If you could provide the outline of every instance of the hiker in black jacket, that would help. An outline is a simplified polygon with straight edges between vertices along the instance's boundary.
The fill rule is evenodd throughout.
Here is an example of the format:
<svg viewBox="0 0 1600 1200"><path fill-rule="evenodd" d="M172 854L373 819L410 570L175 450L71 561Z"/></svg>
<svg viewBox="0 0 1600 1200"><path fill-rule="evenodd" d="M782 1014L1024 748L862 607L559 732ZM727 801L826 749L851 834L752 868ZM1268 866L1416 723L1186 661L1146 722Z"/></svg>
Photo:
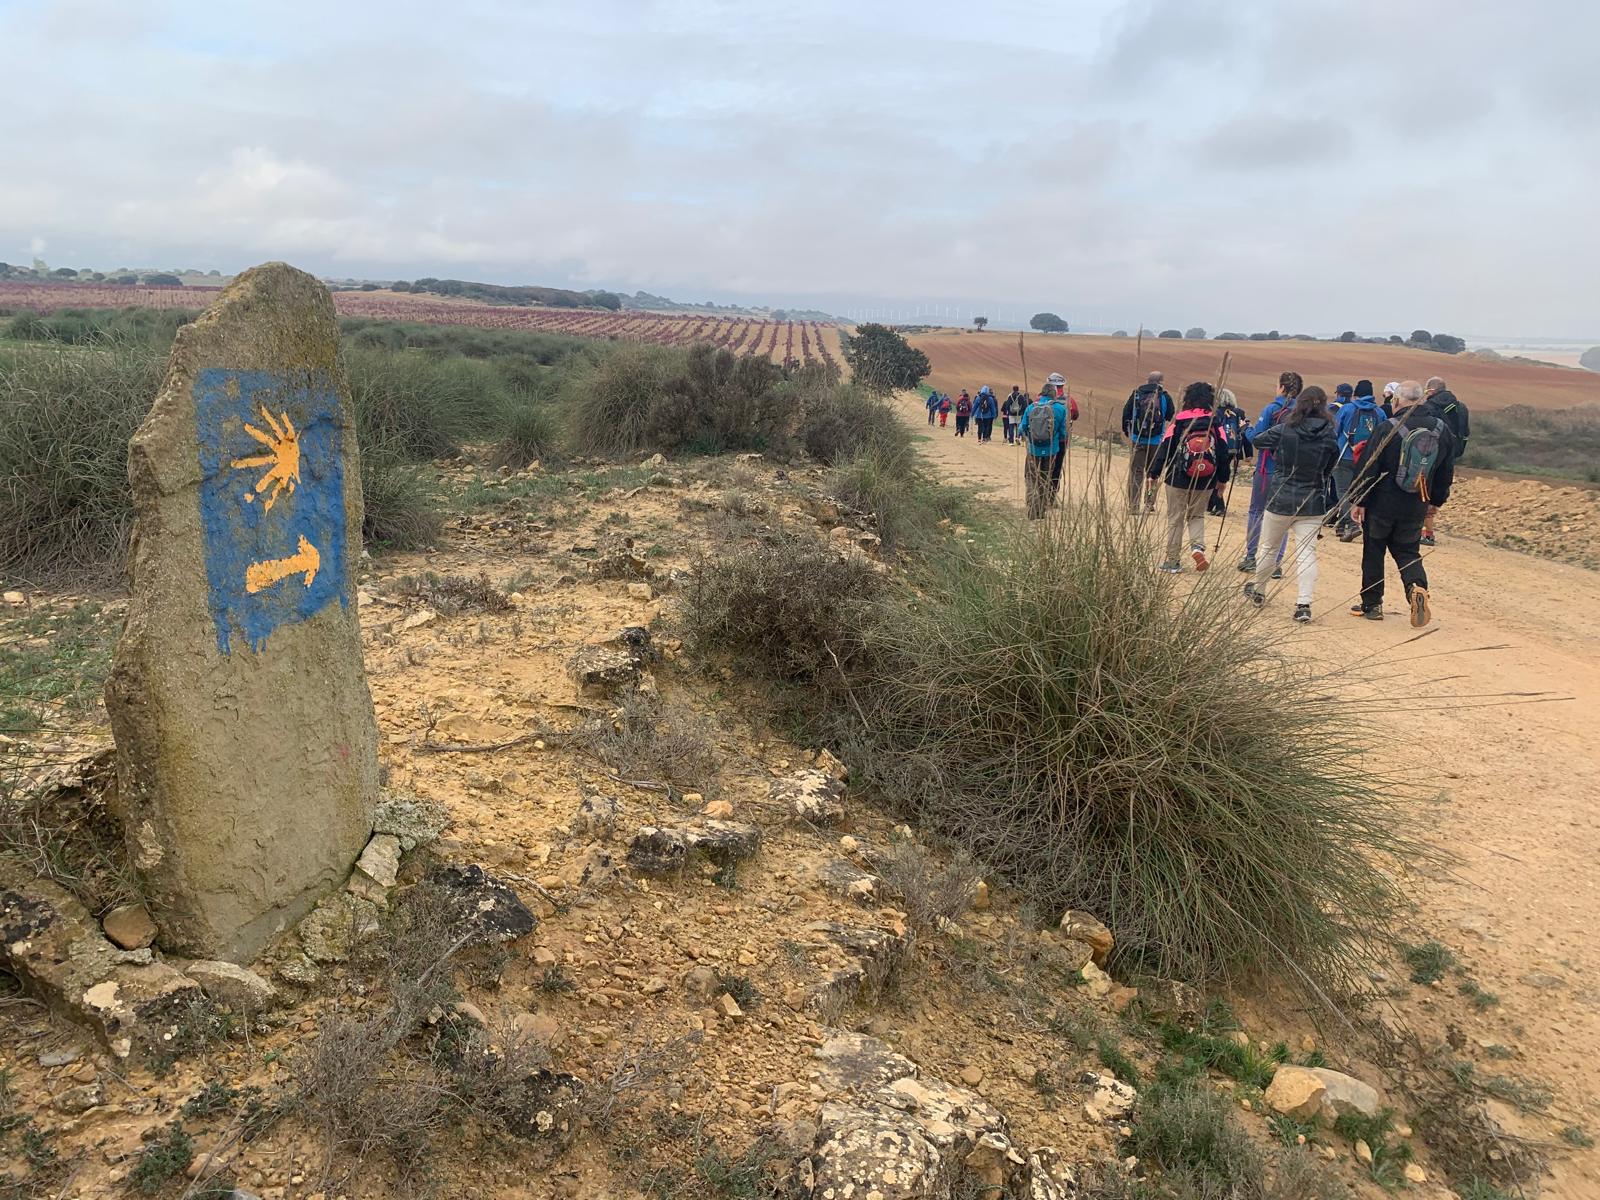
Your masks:
<svg viewBox="0 0 1600 1200"><path fill-rule="evenodd" d="M1166 556L1159 569L1172 575L1182 571L1179 556L1186 533L1190 544L1190 556L1197 572L1205 572L1210 565L1205 553L1204 522L1208 502L1229 480L1233 464L1229 448L1214 420L1215 393L1211 384L1201 381L1189 384L1183 394L1183 409L1174 416L1171 430L1159 444L1147 470L1150 481L1164 479L1166 485L1168 524Z"/></svg>
<svg viewBox="0 0 1600 1200"><path fill-rule="evenodd" d="M1447 387L1443 377L1431 377L1424 388L1424 409L1443 422L1451 434L1454 443L1453 458L1458 459L1464 455L1470 433L1469 410ZM1433 523L1434 510L1430 509L1425 518L1420 545L1435 546Z"/></svg>
<svg viewBox="0 0 1600 1200"><path fill-rule="evenodd" d="M1422 400L1422 388L1415 380L1402 381L1396 397L1396 416L1375 428L1352 486L1352 518L1362 527L1364 538L1361 598L1351 611L1370 620L1383 620L1385 553L1394 559L1407 595L1412 626L1421 628L1431 620L1428 580L1421 561L1420 542L1426 516L1448 501L1457 453L1453 435L1444 419L1435 415Z"/></svg>
<svg viewBox="0 0 1600 1200"><path fill-rule="evenodd" d="M1142 506L1145 511L1154 512L1156 505L1155 487L1148 484L1149 467L1163 439L1168 424L1174 416L1174 402L1163 386L1163 373L1151 371L1146 382L1132 392L1125 404L1122 416L1122 430L1130 445L1130 458L1127 499L1130 513L1140 515Z"/></svg>
<svg viewBox="0 0 1600 1200"><path fill-rule="evenodd" d="M1297 581L1297 604L1292 618L1303 625L1312 619L1311 609L1318 572L1316 544L1329 505L1329 484L1339 456L1338 442L1325 391L1317 386L1304 387L1283 419L1259 434L1255 446L1274 455L1274 473L1268 482L1262 536L1269 547L1293 538L1283 560L1287 581ZM1272 559L1263 555L1251 581L1244 586L1244 595L1258 607L1265 603L1267 582L1275 567Z"/></svg>

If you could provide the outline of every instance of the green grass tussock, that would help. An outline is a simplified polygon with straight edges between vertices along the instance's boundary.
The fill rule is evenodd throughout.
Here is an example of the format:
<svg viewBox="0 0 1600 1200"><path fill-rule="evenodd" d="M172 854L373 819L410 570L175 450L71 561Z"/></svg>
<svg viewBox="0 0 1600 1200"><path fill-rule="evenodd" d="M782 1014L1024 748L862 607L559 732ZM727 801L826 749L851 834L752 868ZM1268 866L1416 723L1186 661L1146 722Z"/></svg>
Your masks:
<svg viewBox="0 0 1600 1200"><path fill-rule="evenodd" d="M1182 590L1149 567L1155 557L1145 535L1098 503L1067 506L1043 526L1020 530L990 550L942 556L910 587L896 590L866 636L868 670L855 680L870 773L932 831L961 843L1015 886L1051 909L1088 908L1117 931L1119 966L1195 980L1233 980L1292 962L1312 980L1338 983L1382 941L1400 895L1384 865L1418 852L1378 781L1361 772L1360 738L1317 681L1292 668L1225 581Z"/></svg>

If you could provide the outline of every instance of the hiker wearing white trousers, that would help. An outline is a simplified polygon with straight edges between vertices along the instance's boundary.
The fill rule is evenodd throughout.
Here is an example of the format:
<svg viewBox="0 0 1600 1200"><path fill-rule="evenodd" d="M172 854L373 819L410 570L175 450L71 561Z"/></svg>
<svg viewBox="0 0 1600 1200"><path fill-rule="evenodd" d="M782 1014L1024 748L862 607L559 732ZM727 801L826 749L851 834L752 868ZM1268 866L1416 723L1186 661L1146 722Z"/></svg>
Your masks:
<svg viewBox="0 0 1600 1200"><path fill-rule="evenodd" d="M1283 419L1256 437L1255 447L1272 451L1275 470L1269 482L1261 534L1267 546L1278 545L1287 534L1293 537L1284 559L1285 586L1296 586L1297 596L1293 619L1300 623L1310 622L1317 574L1316 541L1328 507L1329 481L1339 456L1337 436L1322 387L1304 387ZM1267 587L1275 565L1268 555L1257 566L1251 581L1244 586L1245 598L1258 607L1266 605Z"/></svg>

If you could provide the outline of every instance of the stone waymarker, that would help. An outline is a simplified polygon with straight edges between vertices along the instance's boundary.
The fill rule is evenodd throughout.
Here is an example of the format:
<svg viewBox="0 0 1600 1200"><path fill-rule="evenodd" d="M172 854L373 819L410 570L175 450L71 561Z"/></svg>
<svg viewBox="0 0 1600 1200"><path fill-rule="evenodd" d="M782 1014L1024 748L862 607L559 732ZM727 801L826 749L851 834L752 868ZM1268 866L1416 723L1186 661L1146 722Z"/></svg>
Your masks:
<svg viewBox="0 0 1600 1200"><path fill-rule="evenodd" d="M375 719L363 666L354 589L362 516L359 465L348 391L337 363L338 332L330 295L312 276L275 262L241 274L199 321L180 329L161 392L130 444L130 477L136 506L130 607L106 694L117 750L121 816L162 947L201 957L246 960L344 878L367 842L378 792Z"/></svg>

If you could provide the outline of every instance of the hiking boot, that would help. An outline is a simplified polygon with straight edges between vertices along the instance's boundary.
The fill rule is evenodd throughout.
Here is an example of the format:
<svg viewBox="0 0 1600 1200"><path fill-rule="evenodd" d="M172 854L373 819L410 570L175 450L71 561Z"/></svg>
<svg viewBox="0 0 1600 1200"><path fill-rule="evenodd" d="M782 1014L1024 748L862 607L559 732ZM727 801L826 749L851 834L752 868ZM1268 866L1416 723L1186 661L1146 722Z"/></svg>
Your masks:
<svg viewBox="0 0 1600 1200"><path fill-rule="evenodd" d="M1410 604L1410 624L1416 628L1423 628L1431 622L1431 612L1428 592L1426 588L1418 586L1411 589L1409 598Z"/></svg>
<svg viewBox="0 0 1600 1200"><path fill-rule="evenodd" d="M1239 563L1237 569L1243 573L1254 573L1257 568L1257 564L1256 557L1252 555L1246 555Z"/></svg>
<svg viewBox="0 0 1600 1200"><path fill-rule="evenodd" d="M1436 540L1432 531L1425 531L1419 540L1419 545L1431 547L1436 545Z"/></svg>
<svg viewBox="0 0 1600 1200"><path fill-rule="evenodd" d="M1163 573L1174 574L1181 574L1182 570L1181 564L1177 562L1165 562L1160 564L1158 569Z"/></svg>
<svg viewBox="0 0 1600 1200"><path fill-rule="evenodd" d="M1253 582L1243 585L1243 596L1257 608L1264 606L1266 596L1256 588Z"/></svg>
<svg viewBox="0 0 1600 1200"><path fill-rule="evenodd" d="M1358 525L1351 525L1343 528L1337 534L1339 540L1343 543L1349 543L1353 542L1362 536L1362 528Z"/></svg>
<svg viewBox="0 0 1600 1200"><path fill-rule="evenodd" d="M1311 605L1302 603L1296 605L1293 615L1293 620L1298 623L1305 624L1311 622L1312 618Z"/></svg>
<svg viewBox="0 0 1600 1200"><path fill-rule="evenodd" d="M1203 549L1198 547L1191 550L1191 557L1194 563L1195 570L1202 573L1208 570L1210 563Z"/></svg>

